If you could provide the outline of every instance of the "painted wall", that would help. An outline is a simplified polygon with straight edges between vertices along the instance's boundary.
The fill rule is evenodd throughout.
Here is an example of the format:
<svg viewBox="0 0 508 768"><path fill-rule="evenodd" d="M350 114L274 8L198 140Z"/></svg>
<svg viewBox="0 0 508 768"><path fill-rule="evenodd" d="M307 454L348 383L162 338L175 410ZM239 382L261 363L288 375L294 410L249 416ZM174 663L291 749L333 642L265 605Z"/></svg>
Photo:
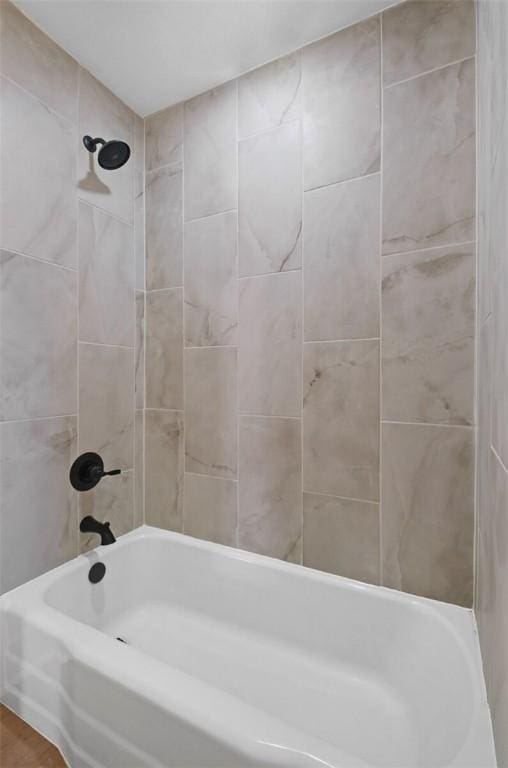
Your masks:
<svg viewBox="0 0 508 768"><path fill-rule="evenodd" d="M111 520L113 530L119 534L142 522L142 476L135 476L135 439L136 304L142 310L144 282L143 217L143 121L22 15L9 3L0 3L1 112L0 333L0 543L0 582L4 592L91 547L94 539L78 533L79 518L86 513ZM120 467L126 472L78 498L67 479L70 466L78 452L98 450L108 467ZM128 164L114 173L101 170L80 140L86 134L127 140L134 152ZM142 446L142 431L136 430L136 439ZM136 424L142 427L142 410Z"/></svg>
<svg viewBox="0 0 508 768"><path fill-rule="evenodd" d="M473 2L409 2L344 30L207 93L153 115L145 121L146 219L146 522L365 581L470 606L473 592L475 233L475 27Z"/></svg>
<svg viewBox="0 0 508 768"><path fill-rule="evenodd" d="M508 89L508 4L501 2L482 2L478 2L478 157L479 243L478 369L477 560L476 611L489 701L491 708L499 768L508 768L508 386Z"/></svg>

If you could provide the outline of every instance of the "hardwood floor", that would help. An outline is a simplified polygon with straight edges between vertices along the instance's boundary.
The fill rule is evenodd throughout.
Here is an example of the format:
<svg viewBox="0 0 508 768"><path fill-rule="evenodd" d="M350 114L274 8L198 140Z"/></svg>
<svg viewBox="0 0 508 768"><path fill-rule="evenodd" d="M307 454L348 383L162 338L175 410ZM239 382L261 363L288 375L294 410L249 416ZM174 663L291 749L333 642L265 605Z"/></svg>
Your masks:
<svg viewBox="0 0 508 768"><path fill-rule="evenodd" d="M65 764L58 750L49 742L26 723L5 707L0 704L0 768L65 768Z"/></svg>

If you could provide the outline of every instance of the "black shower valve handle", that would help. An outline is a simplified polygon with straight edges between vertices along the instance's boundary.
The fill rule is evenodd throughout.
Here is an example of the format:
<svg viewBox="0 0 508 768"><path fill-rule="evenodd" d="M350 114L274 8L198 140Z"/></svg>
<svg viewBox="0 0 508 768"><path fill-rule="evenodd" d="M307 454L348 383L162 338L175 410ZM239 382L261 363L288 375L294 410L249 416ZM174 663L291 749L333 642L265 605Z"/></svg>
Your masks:
<svg viewBox="0 0 508 768"><path fill-rule="evenodd" d="M70 481L72 486L79 491L86 491L95 487L103 477L108 476L121 475L122 469L115 469L107 471L104 468L104 463L102 459L97 453L92 452L88 452L79 456L74 462L70 471Z"/></svg>
<svg viewBox="0 0 508 768"><path fill-rule="evenodd" d="M110 476L117 475L121 474L122 470L120 469L116 469L108 471L101 470L100 466L94 466L90 472L90 475L99 479L105 476Z"/></svg>

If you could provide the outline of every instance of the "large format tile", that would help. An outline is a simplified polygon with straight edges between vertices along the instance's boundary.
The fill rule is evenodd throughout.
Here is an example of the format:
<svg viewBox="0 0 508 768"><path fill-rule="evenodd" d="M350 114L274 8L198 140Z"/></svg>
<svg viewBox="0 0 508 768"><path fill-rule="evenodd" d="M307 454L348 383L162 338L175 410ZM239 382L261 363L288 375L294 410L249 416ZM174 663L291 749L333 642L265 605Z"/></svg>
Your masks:
<svg viewBox="0 0 508 768"><path fill-rule="evenodd" d="M80 519L89 515L102 522L109 522L115 538L134 529L134 471L130 470L119 475L103 479L94 489L79 494L79 509ZM89 533L79 533L79 547L81 553L91 550L100 544L100 539L97 534Z"/></svg>
<svg viewBox="0 0 508 768"><path fill-rule="evenodd" d="M230 546L236 546L237 518L237 482L233 480L190 474L185 474L184 533L202 539L219 543Z"/></svg>
<svg viewBox="0 0 508 768"><path fill-rule="evenodd" d="M305 233L304 238L304 274L305 278L304 317L306 340L328 340L378 337L379 333L379 267L380 257L379 234L379 207L380 179L377 174L361 179L306 192L304 198Z"/></svg>
<svg viewBox="0 0 508 768"><path fill-rule="evenodd" d="M135 276L133 230L131 226L85 203L80 203L79 208L79 332L81 341L115 345L134 346L135 320L134 316Z"/></svg>
<svg viewBox="0 0 508 768"><path fill-rule="evenodd" d="M132 157L135 169L142 174L144 173L145 165L145 123L144 119L133 112L134 126L134 134L132 152Z"/></svg>
<svg viewBox="0 0 508 768"><path fill-rule="evenodd" d="M136 279L135 284L137 290L145 290L145 188L144 175L142 171L134 170L134 241L135 267Z"/></svg>
<svg viewBox="0 0 508 768"><path fill-rule="evenodd" d="M355 177L379 170L380 164L380 22L378 16L340 31L303 49L302 56L304 87L304 170L305 190Z"/></svg>
<svg viewBox="0 0 508 768"><path fill-rule="evenodd" d="M76 416L6 423L0 425L0 476L2 484L2 532L0 550L0 591L7 591L77 555L78 522L77 517L77 495L70 486L68 476L69 468L76 455Z"/></svg>
<svg viewBox="0 0 508 768"><path fill-rule="evenodd" d="M77 99L78 63L9 2L2 2L0 9L0 66L1 72L61 115L76 123L77 119Z"/></svg>
<svg viewBox="0 0 508 768"><path fill-rule="evenodd" d="M138 527L144 523L144 454L145 428L144 426L145 414L144 410L136 410L135 415L135 444L134 467L134 527Z"/></svg>
<svg viewBox="0 0 508 768"><path fill-rule="evenodd" d="M182 183L183 177L180 163L147 173L145 179L146 215L145 223L146 239L146 288L149 290L181 286L183 278L183 190Z"/></svg>
<svg viewBox="0 0 508 768"><path fill-rule="evenodd" d="M151 408L183 409L183 297L181 288L146 293L145 388L146 407Z"/></svg>
<svg viewBox="0 0 508 768"><path fill-rule="evenodd" d="M237 470L237 404L236 400L237 382L237 353L235 348L227 348L185 349L185 390L186 452L185 467L188 472L228 478L235 478Z"/></svg>
<svg viewBox="0 0 508 768"><path fill-rule="evenodd" d="M185 341L187 346L207 346L236 344L238 319L237 278L237 217L235 211L185 223L184 291L185 323Z"/></svg>
<svg viewBox="0 0 508 768"><path fill-rule="evenodd" d="M475 274L475 246L456 246L387 257L383 261L382 304L383 319L382 346L383 393L382 414L386 420L468 425L473 423L474 392Z"/></svg>
<svg viewBox="0 0 508 768"><path fill-rule="evenodd" d="M296 419L270 418L245 416L240 418L239 477L239 546L244 549L290 561L300 561L300 553L302 529L301 460L301 421Z"/></svg>
<svg viewBox="0 0 508 768"><path fill-rule="evenodd" d="M357 501L318 494L304 493L303 500L304 506L303 565L346 577L379 585L379 505L367 502Z"/></svg>
<svg viewBox="0 0 508 768"><path fill-rule="evenodd" d="M475 60L468 60L386 89L384 95L383 170L383 253L391 253L475 240Z"/></svg>
<svg viewBox="0 0 508 768"><path fill-rule="evenodd" d="M67 121L3 77L1 83L2 110L0 116L0 166L2 170L1 186L0 233L2 247L70 267L77 267L76 171L76 129Z"/></svg>
<svg viewBox="0 0 508 768"><path fill-rule="evenodd" d="M293 121L274 130L240 142L239 147L239 267L241 276L277 272L301 266L302 205L301 184L301 129L299 121Z"/></svg>
<svg viewBox="0 0 508 768"><path fill-rule="evenodd" d="M137 290L136 295L136 328L135 351L135 408L142 409L144 405L145 359L145 293Z"/></svg>
<svg viewBox="0 0 508 768"><path fill-rule="evenodd" d="M473 430L468 427L456 427L402 424L382 424L383 473L382 480L382 509L383 585L424 596L470 607L472 600L473 572L473 491L474 463Z"/></svg>
<svg viewBox="0 0 508 768"><path fill-rule="evenodd" d="M183 412L147 410L145 414L145 518L146 524L171 530L182 531L184 466L184 425Z"/></svg>
<svg viewBox="0 0 508 768"><path fill-rule="evenodd" d="M93 451L99 453L103 459L107 470L119 468L123 470L132 469L134 462L134 349L111 347L80 343L79 348L79 452Z"/></svg>
<svg viewBox="0 0 508 768"><path fill-rule="evenodd" d="M315 491L354 499L375 500L379 499L379 341L374 341L308 343L304 345L303 400L303 442L304 488L308 491Z"/></svg>
<svg viewBox="0 0 508 768"><path fill-rule="evenodd" d="M77 412L76 386L77 276L74 272L2 250L0 257L0 378L1 385L0 418L8 420L72 414Z"/></svg>
<svg viewBox="0 0 508 768"><path fill-rule="evenodd" d="M383 13L383 77L385 85L405 79L467 57L475 54L475 19L474 0L411 0L391 8Z"/></svg>
<svg viewBox="0 0 508 768"><path fill-rule="evenodd" d="M301 416L301 365L302 353L301 286L301 272L296 271L255 278L248 278L240 281L239 306L240 327L239 340L239 405L241 413L286 416Z"/></svg>
<svg viewBox="0 0 508 768"><path fill-rule="evenodd" d="M238 124L239 138L243 138L278 126L299 117L301 113L301 55L299 51L278 59L250 72L239 79L238 84Z"/></svg>
<svg viewBox="0 0 508 768"><path fill-rule="evenodd" d="M237 84L233 81L205 93L186 102L184 108L184 136L185 216L186 220L192 219L237 208L236 128L237 116Z"/></svg>
<svg viewBox="0 0 508 768"><path fill-rule="evenodd" d="M504 214L505 218L504 237L501 228L496 232L491 241L495 254L493 260L493 315L492 342L494 351L492 418L492 444L506 467L508 467L508 239L508 217L505 209ZM499 191L499 195L504 195L506 201L508 196L501 188L508 186L508 148L499 146L498 164L503 164L503 169L496 167L495 171L497 182L494 189ZM508 134L508 128L505 124L504 133L506 138Z"/></svg>
<svg viewBox="0 0 508 768"><path fill-rule="evenodd" d="M149 116L145 121L145 154L146 170L149 171L171 163L183 161L183 104L179 104Z"/></svg>
<svg viewBox="0 0 508 768"><path fill-rule="evenodd" d="M99 153L91 154L82 143L82 136L101 137L107 141L115 139L125 141L132 149L134 140L135 114L110 91L84 69L80 69L79 113L78 160L78 193L80 198L105 210L132 224L133 218L133 197L134 163L131 159L122 167L114 171L107 170L100 167L97 158Z"/></svg>

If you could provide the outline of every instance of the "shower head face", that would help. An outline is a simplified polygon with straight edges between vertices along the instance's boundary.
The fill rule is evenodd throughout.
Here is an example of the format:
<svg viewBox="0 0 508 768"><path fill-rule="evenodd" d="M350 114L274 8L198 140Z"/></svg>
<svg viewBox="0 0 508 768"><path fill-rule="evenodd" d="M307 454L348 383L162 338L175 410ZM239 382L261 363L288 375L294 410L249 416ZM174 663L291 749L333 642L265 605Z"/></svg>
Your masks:
<svg viewBox="0 0 508 768"><path fill-rule="evenodd" d="M123 166L128 160L130 156L130 148L128 144L122 141L116 140L112 140L103 144L98 154L98 162L101 167L108 170L114 170Z"/></svg>

